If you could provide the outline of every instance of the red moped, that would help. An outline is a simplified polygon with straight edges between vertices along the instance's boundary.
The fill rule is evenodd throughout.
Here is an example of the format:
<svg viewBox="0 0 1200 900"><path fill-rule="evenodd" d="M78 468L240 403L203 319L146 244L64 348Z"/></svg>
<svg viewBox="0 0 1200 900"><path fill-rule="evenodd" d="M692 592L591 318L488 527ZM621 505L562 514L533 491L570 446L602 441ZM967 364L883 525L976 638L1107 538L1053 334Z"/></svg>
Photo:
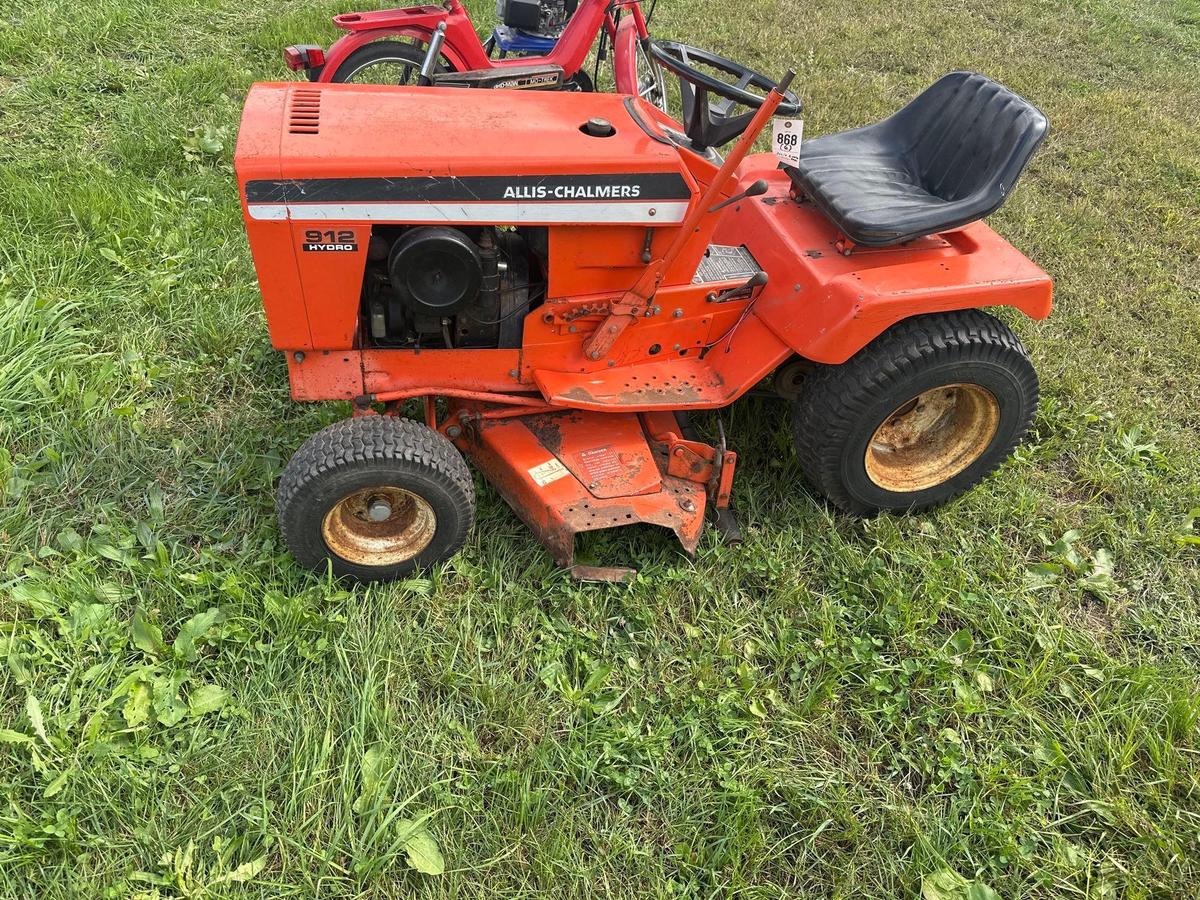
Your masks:
<svg viewBox="0 0 1200 900"><path fill-rule="evenodd" d="M583 91L594 90L593 79L584 68L598 35L601 39L597 68L610 43L616 92L636 95L666 109L666 81L650 50L648 19L639 0L498 0L501 23L486 42L481 40L467 10L459 0L447 0L443 5L425 5L337 15L332 22L347 33L326 49L312 44L285 48L285 60L291 69L305 72L313 82L348 82L403 85L417 83L431 43L440 41L438 68L440 74L457 73L452 82L467 86L535 88L554 86Z"/></svg>

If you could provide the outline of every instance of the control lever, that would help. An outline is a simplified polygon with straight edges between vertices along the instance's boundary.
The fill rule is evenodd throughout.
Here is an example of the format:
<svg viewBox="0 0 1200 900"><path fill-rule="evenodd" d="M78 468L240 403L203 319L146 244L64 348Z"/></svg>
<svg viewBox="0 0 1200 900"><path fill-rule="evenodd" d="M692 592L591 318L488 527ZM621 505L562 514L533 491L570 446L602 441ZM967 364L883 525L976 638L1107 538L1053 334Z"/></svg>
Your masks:
<svg viewBox="0 0 1200 900"><path fill-rule="evenodd" d="M676 236L662 258L649 263L633 287L626 291L619 302L611 304L609 313L599 327L583 344L583 351L588 359L597 361L609 352L625 330L637 320L655 294L666 272L684 250L708 213L709 207L735 178L736 172L756 139L784 99L784 93L796 74L790 70L783 80L770 91L706 188L699 203L693 204L683 221L676 230ZM740 289L765 284L765 273L760 272ZM742 319L748 313L751 303L742 312ZM714 343L703 348L702 354L710 350Z"/></svg>
<svg viewBox="0 0 1200 900"><path fill-rule="evenodd" d="M438 26L431 38L427 53L421 66L417 81L418 86L428 87L433 85L439 57L441 49L445 41L446 33L446 24L443 20Z"/></svg>
<svg viewBox="0 0 1200 900"><path fill-rule="evenodd" d="M752 184L742 192L724 201L709 209L710 214L737 203L747 198L760 196L766 193L769 188L767 181L762 178Z"/></svg>
<svg viewBox="0 0 1200 900"><path fill-rule="evenodd" d="M728 289L720 294L710 293L707 298L708 302L721 303L747 290L757 287L765 286L769 280L767 272L761 270L756 273L744 284L740 286Z"/></svg>

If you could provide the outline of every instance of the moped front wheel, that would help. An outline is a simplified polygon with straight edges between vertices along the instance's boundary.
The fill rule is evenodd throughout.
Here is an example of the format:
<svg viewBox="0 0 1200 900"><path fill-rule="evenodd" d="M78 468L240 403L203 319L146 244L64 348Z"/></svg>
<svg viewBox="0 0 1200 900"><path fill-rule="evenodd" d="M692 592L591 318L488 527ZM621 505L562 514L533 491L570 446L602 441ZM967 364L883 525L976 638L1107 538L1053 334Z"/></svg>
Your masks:
<svg viewBox="0 0 1200 900"><path fill-rule="evenodd" d="M400 41L382 40L368 44L355 50L339 65L330 80L336 83L380 84L393 85L415 85L427 52L427 45L414 38L414 44ZM436 71L443 72L448 71L447 65L442 61Z"/></svg>
<svg viewBox="0 0 1200 900"><path fill-rule="evenodd" d="M634 41L634 68L638 96L665 112L669 112L667 81L663 70L652 56L647 53L640 41ZM614 65L618 64L614 56Z"/></svg>

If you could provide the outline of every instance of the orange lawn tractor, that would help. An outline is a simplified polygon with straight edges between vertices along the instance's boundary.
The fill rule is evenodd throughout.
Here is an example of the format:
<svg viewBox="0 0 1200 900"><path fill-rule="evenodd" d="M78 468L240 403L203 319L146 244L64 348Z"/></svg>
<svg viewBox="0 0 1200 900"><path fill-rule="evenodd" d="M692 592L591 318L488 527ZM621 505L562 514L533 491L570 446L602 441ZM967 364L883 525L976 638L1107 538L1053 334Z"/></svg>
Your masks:
<svg viewBox="0 0 1200 900"><path fill-rule="evenodd" d="M882 123L799 142L798 100L788 86L713 53L659 41L652 54L681 81L682 124L638 96L298 83L254 85L246 103L235 159L246 224L274 347L286 353L294 399L351 401L355 416L314 434L294 453L276 496L283 537L304 565L364 580L387 580L452 557L468 537L476 503L467 457L562 566L581 579L621 579L629 569L573 566L576 533L639 523L664 526L694 553L708 512L727 538L738 531L731 507L738 436L706 444L688 427L686 413L728 406L768 377L793 402L797 458L809 482L835 505L853 514L927 509L958 494L994 471L1026 434L1038 401L1038 379L1020 339L980 307L1011 306L1038 320L1051 312L1049 277L981 221L1002 204L1048 129L1045 117L1022 98L978 73L952 72ZM771 132L775 153L747 153L776 115ZM412 400L423 400L423 422L400 415Z"/></svg>

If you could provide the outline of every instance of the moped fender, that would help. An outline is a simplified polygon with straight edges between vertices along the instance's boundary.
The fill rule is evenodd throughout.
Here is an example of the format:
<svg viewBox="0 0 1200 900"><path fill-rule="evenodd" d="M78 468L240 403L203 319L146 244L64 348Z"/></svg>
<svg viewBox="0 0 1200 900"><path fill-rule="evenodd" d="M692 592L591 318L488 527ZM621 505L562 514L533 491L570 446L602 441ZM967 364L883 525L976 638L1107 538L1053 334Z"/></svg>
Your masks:
<svg viewBox="0 0 1200 900"><path fill-rule="evenodd" d="M634 95L638 94L638 80L636 66L636 44L638 40L637 26L634 19L632 15L623 17L618 25L616 34L613 41L614 67L614 76L616 92L620 94Z"/></svg>
<svg viewBox="0 0 1200 900"><path fill-rule="evenodd" d="M382 39L401 37L414 37L427 44L431 39L438 20L445 20L449 15L438 7L440 16L428 27L410 22L392 27L382 27L365 30L350 31L332 44L326 54L326 61L317 81L329 83L342 63L354 52L363 46ZM473 68L456 46L448 40L442 47L441 56L457 71Z"/></svg>

